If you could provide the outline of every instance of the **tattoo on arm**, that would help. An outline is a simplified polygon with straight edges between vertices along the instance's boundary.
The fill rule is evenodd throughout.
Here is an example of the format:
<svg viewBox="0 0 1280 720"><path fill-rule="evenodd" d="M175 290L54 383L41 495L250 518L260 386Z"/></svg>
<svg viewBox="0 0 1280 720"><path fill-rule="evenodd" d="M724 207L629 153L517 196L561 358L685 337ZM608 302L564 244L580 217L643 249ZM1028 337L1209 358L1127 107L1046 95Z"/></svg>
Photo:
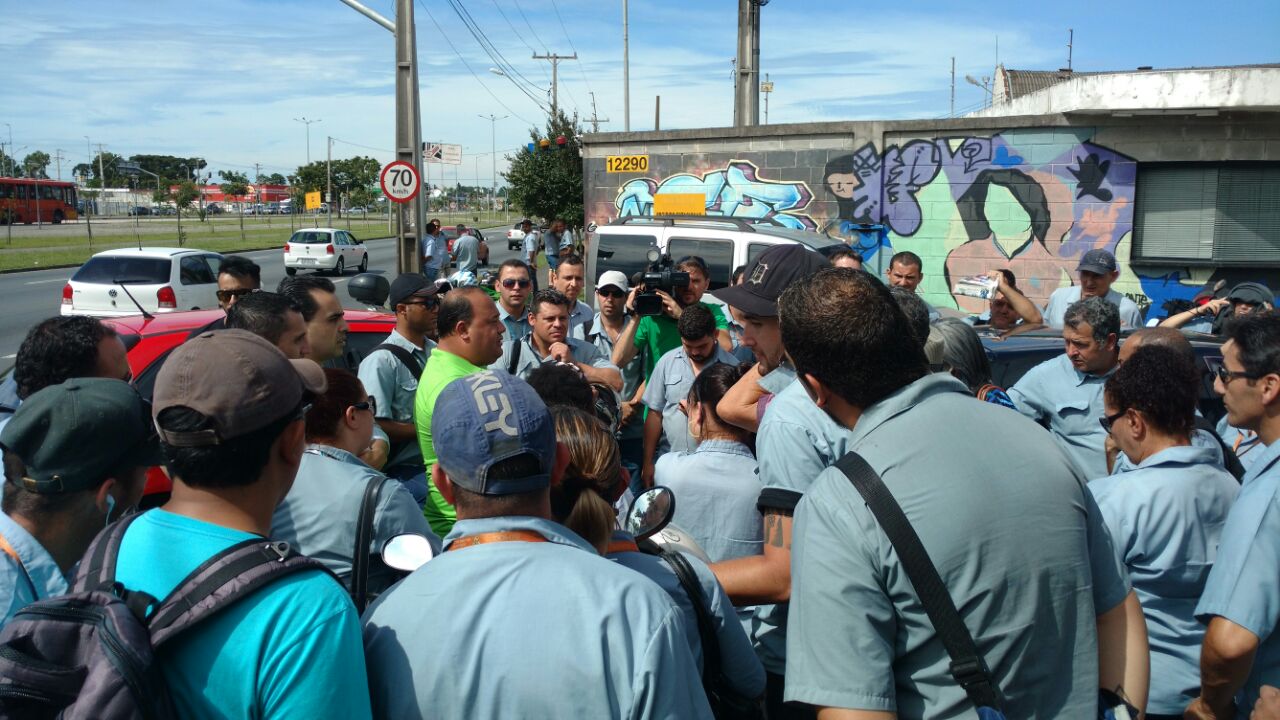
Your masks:
<svg viewBox="0 0 1280 720"><path fill-rule="evenodd" d="M767 545L777 548L782 548L790 551L792 545L785 540L783 524L783 519L791 517L791 512L771 511L764 516L764 538Z"/></svg>

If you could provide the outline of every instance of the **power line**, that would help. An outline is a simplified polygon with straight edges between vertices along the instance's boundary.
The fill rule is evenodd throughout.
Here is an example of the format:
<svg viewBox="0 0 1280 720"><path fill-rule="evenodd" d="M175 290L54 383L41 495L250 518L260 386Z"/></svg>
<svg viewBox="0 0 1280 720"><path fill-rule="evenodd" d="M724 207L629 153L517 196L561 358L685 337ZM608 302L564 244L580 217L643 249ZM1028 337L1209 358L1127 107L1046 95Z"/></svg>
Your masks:
<svg viewBox="0 0 1280 720"><path fill-rule="evenodd" d="M335 142L341 143L368 150L392 154L396 152L390 149L374 147L348 141L335 137L331 137L330 139Z"/></svg>
<svg viewBox="0 0 1280 720"><path fill-rule="evenodd" d="M529 88L540 91L536 85L521 73L507 60L479 27L470 14L461 3L454 0L448 0L450 6L480 47L498 67L500 73L507 77L518 89L542 108L542 104L535 95L530 92ZM527 87L519 82L524 81Z"/></svg>
<svg viewBox="0 0 1280 720"><path fill-rule="evenodd" d="M517 37L533 54L538 51L524 39L523 34L518 31L498 3L497 0L491 0L494 6L507 24L513 35ZM550 83L550 78L546 68L541 67L545 79Z"/></svg>
<svg viewBox="0 0 1280 720"><path fill-rule="evenodd" d="M556 0L552 0L552 3L554 11L563 33L571 49L575 55L578 54L560 14ZM580 72L589 91L594 95L594 90L592 88L583 68L583 63L579 62L578 65ZM577 107L577 102L567 84L565 89L569 90L570 96Z"/></svg>
<svg viewBox="0 0 1280 720"><path fill-rule="evenodd" d="M535 125L531 122L505 104L480 78L474 71L466 60L459 52L422 0L419 0L419 4L454 53L462 62L468 71L482 88L500 105L515 117L528 125Z"/></svg>
<svg viewBox="0 0 1280 720"><path fill-rule="evenodd" d="M544 53L548 51L548 46L540 38L525 14L519 3L519 0L513 0L513 3L520 14L526 25L530 30L538 44L543 47Z"/></svg>

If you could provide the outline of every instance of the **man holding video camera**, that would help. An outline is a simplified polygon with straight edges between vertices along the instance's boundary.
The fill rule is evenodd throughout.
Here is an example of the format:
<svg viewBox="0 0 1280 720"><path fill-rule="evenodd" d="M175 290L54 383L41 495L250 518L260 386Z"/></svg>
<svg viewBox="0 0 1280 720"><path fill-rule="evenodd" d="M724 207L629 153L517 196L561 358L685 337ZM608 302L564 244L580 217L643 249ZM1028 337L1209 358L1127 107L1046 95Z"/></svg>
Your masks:
<svg viewBox="0 0 1280 720"><path fill-rule="evenodd" d="M727 353L732 347L727 320L719 305L701 302L708 287L710 274L705 261L698 256L688 256L672 264L670 256L662 256L654 246L650 250L650 269L634 282L626 304L631 320L615 343L611 360L616 367L624 367L643 349L647 348L644 377L648 380L659 358L669 351L682 346L677 323L686 307L699 303L710 311L715 319L718 343Z"/></svg>

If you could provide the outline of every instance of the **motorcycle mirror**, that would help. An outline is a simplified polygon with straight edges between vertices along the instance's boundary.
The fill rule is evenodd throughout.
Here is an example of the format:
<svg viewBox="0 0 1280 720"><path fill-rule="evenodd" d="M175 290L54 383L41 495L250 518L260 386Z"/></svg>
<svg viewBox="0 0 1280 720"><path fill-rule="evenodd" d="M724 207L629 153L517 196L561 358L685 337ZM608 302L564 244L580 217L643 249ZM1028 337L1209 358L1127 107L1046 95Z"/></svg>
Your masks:
<svg viewBox="0 0 1280 720"><path fill-rule="evenodd" d="M638 539L645 539L661 531L671 520L674 514L675 499L674 494L669 488L658 486L645 491L635 498L626 515L625 530Z"/></svg>
<svg viewBox="0 0 1280 720"><path fill-rule="evenodd" d="M416 534L400 534L389 539L384 545L381 552L381 556L385 565L393 569L408 572L416 570L432 558L434 553L430 543L426 537Z"/></svg>

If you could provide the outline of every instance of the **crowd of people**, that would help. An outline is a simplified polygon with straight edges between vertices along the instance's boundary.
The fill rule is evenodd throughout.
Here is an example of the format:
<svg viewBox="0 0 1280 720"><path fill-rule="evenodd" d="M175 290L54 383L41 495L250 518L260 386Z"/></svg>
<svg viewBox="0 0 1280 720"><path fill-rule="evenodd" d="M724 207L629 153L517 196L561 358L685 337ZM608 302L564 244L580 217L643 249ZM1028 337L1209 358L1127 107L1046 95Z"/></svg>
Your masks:
<svg viewBox="0 0 1280 720"><path fill-rule="evenodd" d="M1202 298L1158 327L1144 328L1132 301L1115 292L1116 258L1098 249L1082 256L1077 281L1037 308L1006 269L989 274L997 290L982 316L947 318L917 295L924 263L910 252L895 254L883 279L866 272L855 252L823 255L794 243L768 248L712 295L708 265L695 255L673 263L689 282L658 294L659 314L637 313L638 283L614 270L593 278L594 306L585 301L585 263L558 220L497 269L495 290L437 285L448 254L433 231L422 246L424 272L399 274L389 289L395 328L350 371L331 367L346 351L347 329L333 283L311 275L289 277L267 292L253 263L229 257L217 276L224 318L195 332L164 361L148 403L133 386L121 338L95 318L55 317L32 328L15 359L13 398L0 395L4 483L0 510L0 707L26 707L9 669L39 624L31 609L90 589L119 593L144 622L167 613L192 576L248 542L278 543L319 563L263 584L158 649L158 670L179 717L445 717L823 718L972 717L981 704L1012 718L1098 718L1102 701L1153 718L1280 718L1280 354L1280 317L1268 288L1253 282ZM1047 326L1060 332L1065 351L999 388L981 338ZM622 518L633 497L657 485L674 493L673 522L702 552L665 549L628 532ZM413 571L381 562L382 549L405 534L424 538L433 557ZM923 556L973 647L957 650L955 625L936 612L940 592L919 585ZM173 487L159 506L139 511L147 469L162 465ZM1179 325L1222 335L1221 360L1207 368ZM1226 408L1216 426L1201 415L1201 392L1209 381ZM113 585L85 587L103 552L115 552ZM479 246L461 233L452 260L474 272ZM549 265L542 290L534 267L540 250ZM887 492L870 501L866 472Z"/></svg>

